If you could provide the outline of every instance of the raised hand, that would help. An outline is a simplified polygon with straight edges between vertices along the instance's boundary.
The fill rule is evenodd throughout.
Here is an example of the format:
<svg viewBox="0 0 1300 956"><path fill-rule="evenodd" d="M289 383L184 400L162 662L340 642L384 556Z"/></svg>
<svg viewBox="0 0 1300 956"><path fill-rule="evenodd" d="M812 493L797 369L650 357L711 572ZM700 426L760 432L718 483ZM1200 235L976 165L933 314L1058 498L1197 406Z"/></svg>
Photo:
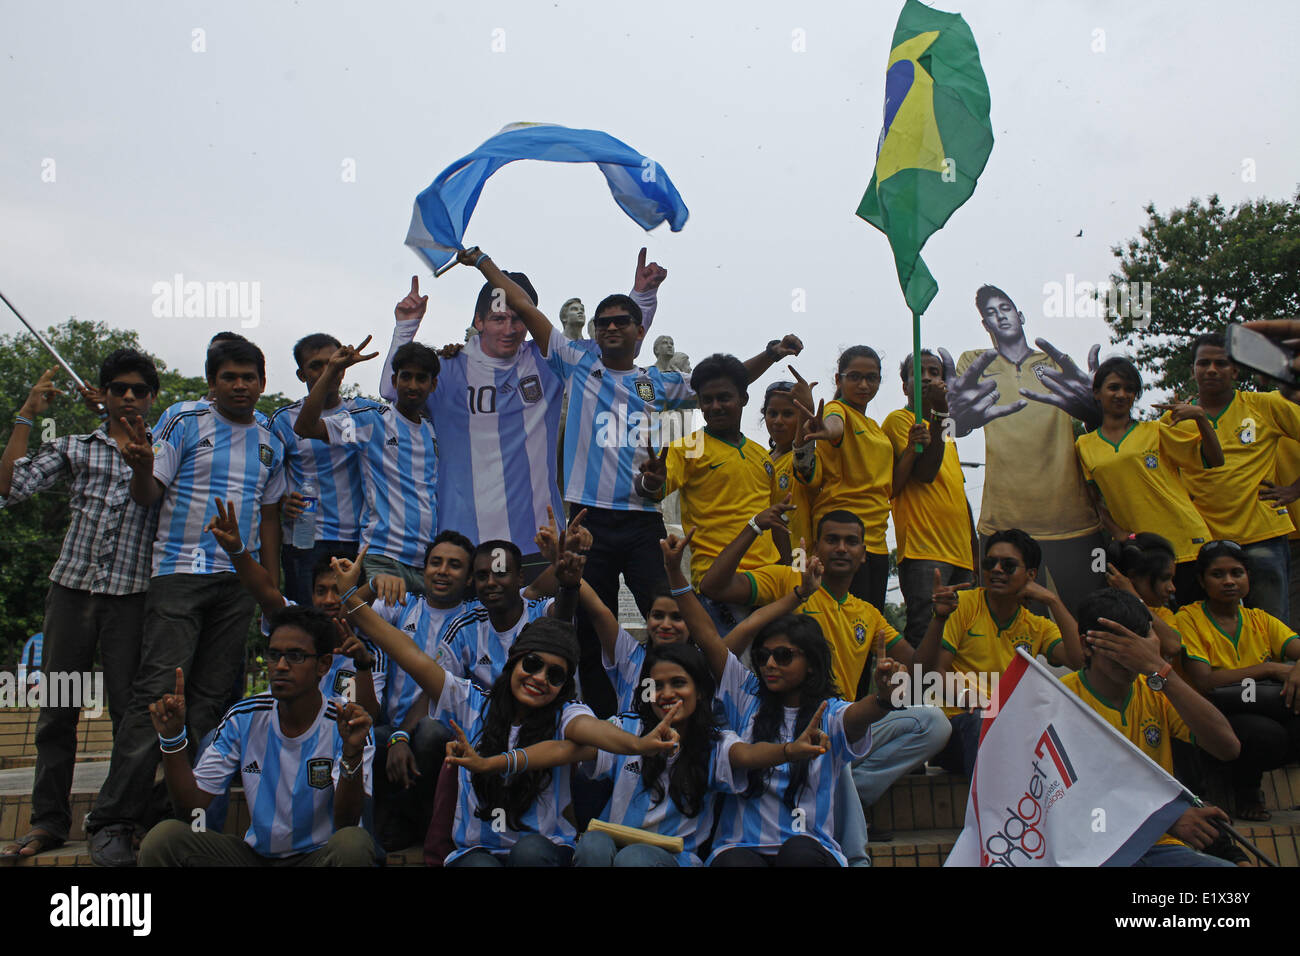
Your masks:
<svg viewBox="0 0 1300 956"><path fill-rule="evenodd" d="M648 456L639 466L640 477L643 490L652 494L656 493L663 488L667 477L666 457L668 452L667 445L656 455L647 437L646 449Z"/></svg>
<svg viewBox="0 0 1300 956"><path fill-rule="evenodd" d="M830 744L830 739L821 729L821 722L828 703L823 701L801 734L792 741L785 745L784 752L789 762L814 758L825 754Z"/></svg>
<svg viewBox="0 0 1300 956"><path fill-rule="evenodd" d="M588 510L584 508L571 520L564 534L563 546L565 550L584 555L589 551L594 539L591 533L583 524Z"/></svg>
<svg viewBox="0 0 1300 956"><path fill-rule="evenodd" d="M102 389L87 384L78 387L78 391L82 397L84 406L96 414L105 414L107 410L106 394Z"/></svg>
<svg viewBox="0 0 1300 956"><path fill-rule="evenodd" d="M931 440L930 428L924 423L918 422L911 426L909 430L908 445L913 446L919 444L924 447L928 447Z"/></svg>
<svg viewBox="0 0 1300 956"><path fill-rule="evenodd" d="M557 563L561 550L561 544L557 524L552 507L548 504L547 509L548 521L546 525L540 526L534 540L539 549L539 553L552 565Z"/></svg>
<svg viewBox="0 0 1300 956"><path fill-rule="evenodd" d="M824 421L823 416L825 401L819 400L815 414L810 408L799 401L794 401L795 406L801 414L801 423L799 429L799 435L796 444L802 445L810 441L832 441L833 437L827 428Z"/></svg>
<svg viewBox="0 0 1300 956"><path fill-rule="evenodd" d="M480 756L467 738L460 726L453 719L449 724L455 735L455 739L447 742L445 761L455 766L463 767L472 774L486 773L490 766L489 760Z"/></svg>
<svg viewBox="0 0 1300 956"><path fill-rule="evenodd" d="M151 719L156 732L163 737L173 738L180 734L185 727L186 707L184 691L184 678L182 670L179 666L176 670L175 687L173 693L164 695L157 701L149 705Z"/></svg>
<svg viewBox="0 0 1300 956"><path fill-rule="evenodd" d="M954 422L956 437L962 437L998 418L1013 414L1023 409L1029 403L1022 399L1007 405L998 405L1000 397L994 381L981 382L981 377L998 354L994 349L985 350L961 375L957 375L952 357L945 349L939 348L939 352L948 384L946 393L948 413Z"/></svg>
<svg viewBox="0 0 1300 956"><path fill-rule="evenodd" d="M368 336L355 347L345 345L336 350L329 360L326 374L336 376L340 381L345 370L356 364L371 360L379 355L378 351L363 355L362 350L368 345L372 337Z"/></svg>
<svg viewBox="0 0 1300 956"><path fill-rule="evenodd" d="M806 408L811 409L813 405L813 394L812 390L819 382L807 382L792 365L787 365L789 370L795 379L795 383L789 394L792 401L797 407L801 405ZM801 414L801 421L806 417Z"/></svg>
<svg viewBox="0 0 1300 956"><path fill-rule="evenodd" d="M1018 598L1023 602L1035 601L1045 604L1050 602L1056 595L1049 589L1035 581L1028 581Z"/></svg>
<svg viewBox="0 0 1300 956"><path fill-rule="evenodd" d="M934 572L932 596L933 612L935 616L944 619L958 607L958 591L972 586L971 582L964 582L953 585L943 585L940 571L936 568Z"/></svg>
<svg viewBox="0 0 1300 956"><path fill-rule="evenodd" d="M786 357L799 355L804 347L800 338L792 333L788 333L781 339L771 345L767 351L774 362Z"/></svg>
<svg viewBox="0 0 1300 956"><path fill-rule="evenodd" d="M205 530L211 533L220 545L228 554L232 555L244 550L244 544L238 522L237 512L233 502L227 504L219 497L214 499L218 514L212 518Z"/></svg>
<svg viewBox="0 0 1300 956"><path fill-rule="evenodd" d="M692 528L687 529L683 538L670 533L665 539L661 539L660 545L664 560L665 570L670 573L681 572L681 563L684 552L694 536L696 529Z"/></svg>
<svg viewBox="0 0 1300 956"><path fill-rule="evenodd" d="M561 587L570 588L579 587L581 583L586 560L586 556L574 551L565 550L560 552L558 559L554 565L554 573L557 581Z"/></svg>
<svg viewBox="0 0 1300 956"><path fill-rule="evenodd" d="M1107 586L1126 591L1132 594L1136 597L1140 597L1130 579L1126 576L1111 562L1107 562L1106 569L1106 576Z"/></svg>
<svg viewBox="0 0 1300 956"><path fill-rule="evenodd" d="M815 555L805 552L805 564L800 583L800 590L805 597L810 596L820 588L824 570L821 560ZM800 538L800 548L805 549L804 539Z"/></svg>
<svg viewBox="0 0 1300 956"><path fill-rule="evenodd" d="M362 751L368 734L372 725L372 719L362 706L355 702L349 702L337 711L337 724L343 743L343 750L345 755L350 752L356 754Z"/></svg>
<svg viewBox="0 0 1300 956"><path fill-rule="evenodd" d="M333 649L333 653L344 655L352 659L355 664L361 667L374 666L374 657L365 643L356 634L348 622L340 618L335 618L334 623L339 636L339 645Z"/></svg>
<svg viewBox="0 0 1300 956"><path fill-rule="evenodd" d="M363 560L369 545L362 547L354 561L341 557L331 558L331 566L338 576L338 585L341 593L345 593L356 585L361 577Z"/></svg>
<svg viewBox="0 0 1300 956"><path fill-rule="evenodd" d="M633 287L634 291L643 292L656 290L666 278L667 270L654 262L646 265L647 249L642 247L639 253Z"/></svg>
<svg viewBox="0 0 1300 956"><path fill-rule="evenodd" d="M923 409L933 413L947 414L948 410L947 399L947 385L943 380L922 385L922 399Z"/></svg>
<svg viewBox="0 0 1300 956"><path fill-rule="evenodd" d="M786 513L797 509L792 502L792 495L788 493L782 501L765 509L757 514L754 519L760 528L767 530L787 527L789 519Z"/></svg>
<svg viewBox="0 0 1300 956"><path fill-rule="evenodd" d="M147 429L142 418L138 415L131 418L123 417L120 421L127 434L127 442L119 448L126 465L136 471L144 471L151 474L153 470L154 456Z"/></svg>
<svg viewBox="0 0 1300 956"><path fill-rule="evenodd" d="M877 657L874 678L878 696L888 700L894 692L896 685L893 678L895 674L901 672L906 673L906 669L902 662L887 657L882 651Z"/></svg>
<svg viewBox="0 0 1300 956"><path fill-rule="evenodd" d="M658 753L669 754L676 752L680 745L680 736L677 731L673 729L672 725L681 707L681 701L676 701L668 707L662 720L652 729L650 733L638 738L638 751L643 757Z"/></svg>
<svg viewBox="0 0 1300 956"><path fill-rule="evenodd" d="M1093 394L1092 381L1097 368L1100 345L1096 343L1090 350L1088 360L1088 373L1084 373L1069 356L1062 352L1045 339L1039 338L1034 341L1039 349L1047 353L1059 367L1059 371L1054 369L1041 369L1041 382L1050 391L1042 393L1022 388L1019 393L1028 399L1055 406L1065 411L1073 417L1090 425L1100 424L1102 417L1100 409Z"/></svg>
<svg viewBox="0 0 1300 956"><path fill-rule="evenodd" d="M1205 410L1201 406L1176 398L1173 402L1153 404L1153 408L1163 412L1170 413L1171 423L1175 424L1188 420L1208 420Z"/></svg>
<svg viewBox="0 0 1300 956"><path fill-rule="evenodd" d="M410 291L407 296L400 301L395 308L395 318L400 322L422 319L426 312L428 299L428 295L420 296L418 276L412 276Z"/></svg>
<svg viewBox="0 0 1300 956"><path fill-rule="evenodd" d="M436 351L440 358L445 359L455 358L465 347L465 343L461 342L454 342L443 346Z"/></svg>
<svg viewBox="0 0 1300 956"><path fill-rule="evenodd" d="M52 383L59 370L57 366L46 370L31 389L19 412L25 417L33 418L46 412L52 405L56 397L66 394Z"/></svg>

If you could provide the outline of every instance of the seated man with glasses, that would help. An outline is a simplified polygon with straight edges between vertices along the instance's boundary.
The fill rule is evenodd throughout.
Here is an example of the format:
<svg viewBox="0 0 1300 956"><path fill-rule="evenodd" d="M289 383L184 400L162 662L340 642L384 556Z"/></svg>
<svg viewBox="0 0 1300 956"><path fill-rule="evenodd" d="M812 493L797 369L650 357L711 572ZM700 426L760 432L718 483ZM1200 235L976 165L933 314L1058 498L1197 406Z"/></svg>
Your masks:
<svg viewBox="0 0 1300 956"><path fill-rule="evenodd" d="M985 586L963 591L969 584L942 585L937 568L932 596L934 614L915 656L925 670L939 674L946 688L961 683L970 693L962 700L945 701L952 732L947 747L937 757L938 764L951 772L970 775L978 748L981 714L977 705L994 696L997 680L1014 659L1019 646L1032 655L1043 655L1049 664L1077 669L1083 666L1083 654L1076 622L1059 597L1036 582L1042 555L1038 543L1026 532L1011 528L991 535L982 565ZM1024 605L1030 601L1040 601L1048 606L1056 622L1030 612Z"/></svg>
<svg viewBox="0 0 1300 956"><path fill-rule="evenodd" d="M337 634L333 621L321 611L293 606L274 614L266 655L271 691L242 700L226 713L211 744L192 769L186 751L184 676L178 667L174 693L165 695L148 708L158 735L168 789L184 820L166 820L149 831L140 848L140 866L371 866L375 853L372 837L359 826L364 798L370 794L373 745L370 736L371 718L358 703L341 706L321 693L318 684L330 667ZM223 793L238 771L252 818L244 838L210 831L202 825L204 811L216 794Z"/></svg>

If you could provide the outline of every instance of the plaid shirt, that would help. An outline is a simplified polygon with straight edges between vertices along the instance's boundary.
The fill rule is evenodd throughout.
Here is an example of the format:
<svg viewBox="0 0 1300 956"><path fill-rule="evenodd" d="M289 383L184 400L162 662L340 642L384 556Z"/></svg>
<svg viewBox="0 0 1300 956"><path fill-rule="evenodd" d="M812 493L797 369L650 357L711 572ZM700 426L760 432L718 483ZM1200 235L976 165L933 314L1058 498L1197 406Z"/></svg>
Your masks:
<svg viewBox="0 0 1300 956"><path fill-rule="evenodd" d="M12 505L53 486L60 477L69 476L71 521L59 557L50 574L50 580L65 587L99 594L124 595L147 591L151 574L151 548L158 520L158 506L144 508L131 499L129 489L132 472L103 425L93 433L59 438L41 445L36 454L16 461L9 496L0 498L0 508Z"/></svg>

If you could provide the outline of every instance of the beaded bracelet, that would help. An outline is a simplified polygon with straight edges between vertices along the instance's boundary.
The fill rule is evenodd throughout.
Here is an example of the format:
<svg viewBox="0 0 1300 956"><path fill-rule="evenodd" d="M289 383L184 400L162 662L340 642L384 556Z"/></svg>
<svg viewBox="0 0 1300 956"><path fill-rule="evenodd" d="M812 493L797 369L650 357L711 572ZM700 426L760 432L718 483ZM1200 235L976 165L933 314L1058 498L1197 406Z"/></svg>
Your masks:
<svg viewBox="0 0 1300 956"><path fill-rule="evenodd" d="M408 732L399 730L394 732L390 737L388 743L390 749L396 742L404 742L409 745L410 738Z"/></svg>
<svg viewBox="0 0 1300 956"><path fill-rule="evenodd" d="M30 428L35 428L35 422L20 415L15 415L14 420L15 424L21 424L26 425Z"/></svg>

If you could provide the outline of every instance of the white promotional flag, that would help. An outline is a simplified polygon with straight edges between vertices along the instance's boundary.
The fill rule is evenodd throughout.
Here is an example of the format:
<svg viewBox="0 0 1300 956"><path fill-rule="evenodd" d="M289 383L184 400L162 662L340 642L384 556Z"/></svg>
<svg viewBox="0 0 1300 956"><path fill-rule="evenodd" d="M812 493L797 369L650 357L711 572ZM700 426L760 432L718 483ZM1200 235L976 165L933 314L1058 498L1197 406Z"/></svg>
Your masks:
<svg viewBox="0 0 1300 956"><path fill-rule="evenodd" d="M978 755L971 782L964 828L944 866L1127 866L1143 855L1192 803L1186 789L1073 694L1040 663L1021 650L999 681L996 716L984 718Z"/></svg>

